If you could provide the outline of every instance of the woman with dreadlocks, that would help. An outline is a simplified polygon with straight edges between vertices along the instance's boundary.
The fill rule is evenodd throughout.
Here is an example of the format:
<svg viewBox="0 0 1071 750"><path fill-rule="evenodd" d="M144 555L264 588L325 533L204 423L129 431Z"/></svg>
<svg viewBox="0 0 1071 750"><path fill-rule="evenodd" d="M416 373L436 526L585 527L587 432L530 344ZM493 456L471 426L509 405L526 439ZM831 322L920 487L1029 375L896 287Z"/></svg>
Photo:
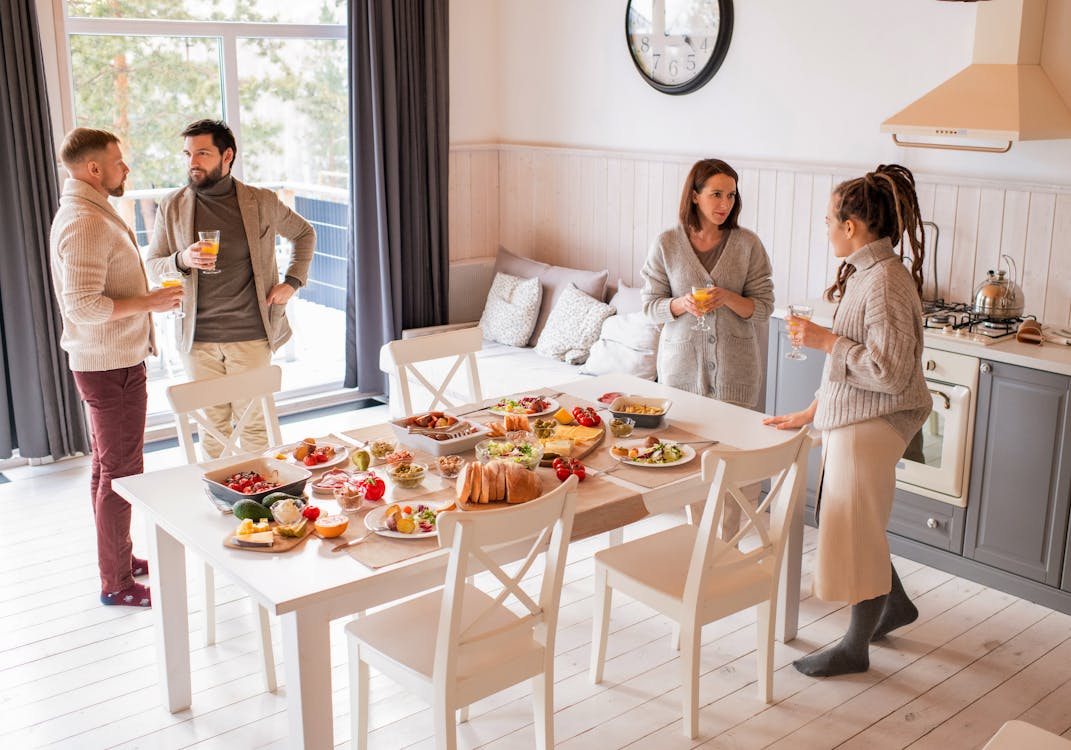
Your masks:
<svg viewBox="0 0 1071 750"><path fill-rule="evenodd" d="M869 667L869 643L916 619L919 613L905 593L891 562L885 531L894 497L896 464L929 414L931 403L921 364L923 333L921 300L924 236L912 172L899 165L883 165L863 177L843 182L833 191L825 219L834 255L842 260L835 282L826 291L826 299L837 304L831 331L802 318L787 320L796 344L828 352L821 385L814 402L802 412L767 418L764 422L780 429L796 429L811 422L823 433L824 460L814 581L815 595L826 601L845 601L853 605L849 630L837 645L794 662L799 672L816 677L867 671ZM911 271L904 266L905 256L910 258Z"/></svg>

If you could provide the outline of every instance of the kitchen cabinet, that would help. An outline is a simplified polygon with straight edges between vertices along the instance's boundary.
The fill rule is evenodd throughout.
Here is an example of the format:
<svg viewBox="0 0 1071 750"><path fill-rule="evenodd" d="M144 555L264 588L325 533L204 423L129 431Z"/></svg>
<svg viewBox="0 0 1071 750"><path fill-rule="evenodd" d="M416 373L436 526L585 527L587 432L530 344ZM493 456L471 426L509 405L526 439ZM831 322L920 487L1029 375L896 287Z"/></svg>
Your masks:
<svg viewBox="0 0 1071 750"><path fill-rule="evenodd" d="M810 405L819 387L826 354L810 349L805 350L807 360L788 360L784 355L792 348L788 341L785 321L778 319L771 319L770 335L771 339L768 347L766 413L776 415L799 411ZM807 492L805 507L805 519L808 524L815 525L815 503L819 478L821 450L817 446L811 450L808 463Z"/></svg>
<svg viewBox="0 0 1071 750"><path fill-rule="evenodd" d="M1002 363L982 360L980 371L971 474L963 550L964 556L1006 572L1055 587L1071 591L1071 577L1067 573L1071 558L1066 552L1071 495L1071 377Z"/></svg>

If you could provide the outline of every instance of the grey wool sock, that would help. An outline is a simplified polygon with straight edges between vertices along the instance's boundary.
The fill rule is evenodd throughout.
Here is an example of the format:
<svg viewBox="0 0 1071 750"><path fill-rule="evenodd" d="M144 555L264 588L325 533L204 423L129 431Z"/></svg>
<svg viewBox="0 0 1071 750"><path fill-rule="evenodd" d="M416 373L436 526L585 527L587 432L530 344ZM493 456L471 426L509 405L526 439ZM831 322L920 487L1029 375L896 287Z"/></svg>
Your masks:
<svg viewBox="0 0 1071 750"><path fill-rule="evenodd" d="M911 623L918 619L918 611L906 593L896 571L892 565L892 585L891 590L886 600L880 619L870 640L875 641L882 639L892 631Z"/></svg>
<svg viewBox="0 0 1071 750"><path fill-rule="evenodd" d="M849 630L838 644L818 653L797 660L792 663L797 670L808 676L821 677L862 672L869 670L869 642L881 616L887 595L882 595L853 605Z"/></svg>

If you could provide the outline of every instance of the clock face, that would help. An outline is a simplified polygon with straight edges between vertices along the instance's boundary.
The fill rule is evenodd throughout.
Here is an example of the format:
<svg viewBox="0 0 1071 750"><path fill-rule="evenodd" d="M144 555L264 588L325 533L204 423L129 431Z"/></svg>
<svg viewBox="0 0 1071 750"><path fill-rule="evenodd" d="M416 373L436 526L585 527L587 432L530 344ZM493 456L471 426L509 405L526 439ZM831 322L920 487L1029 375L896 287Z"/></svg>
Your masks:
<svg viewBox="0 0 1071 750"><path fill-rule="evenodd" d="M731 37L733 15L732 0L630 0L626 12L626 37L634 63L647 82L660 91L670 94L682 94L696 90L707 82L719 68L728 50Z"/></svg>

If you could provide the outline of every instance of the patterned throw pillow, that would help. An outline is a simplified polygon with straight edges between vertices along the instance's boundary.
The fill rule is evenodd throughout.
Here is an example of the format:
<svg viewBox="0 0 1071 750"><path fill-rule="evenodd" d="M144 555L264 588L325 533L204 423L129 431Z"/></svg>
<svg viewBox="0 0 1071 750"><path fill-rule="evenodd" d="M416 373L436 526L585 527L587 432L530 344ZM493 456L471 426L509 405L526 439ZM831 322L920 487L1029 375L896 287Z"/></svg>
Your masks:
<svg viewBox="0 0 1071 750"><path fill-rule="evenodd" d="M614 308L582 292L575 285L571 284L562 291L549 315L536 345L536 351L542 355L555 358L570 364L580 364L585 362L592 346L598 338L604 321L615 313Z"/></svg>
<svg viewBox="0 0 1071 750"><path fill-rule="evenodd" d="M480 325L486 339L511 346L525 347L535 325L539 312L543 286L538 278L524 279L504 273L496 273L480 321Z"/></svg>

